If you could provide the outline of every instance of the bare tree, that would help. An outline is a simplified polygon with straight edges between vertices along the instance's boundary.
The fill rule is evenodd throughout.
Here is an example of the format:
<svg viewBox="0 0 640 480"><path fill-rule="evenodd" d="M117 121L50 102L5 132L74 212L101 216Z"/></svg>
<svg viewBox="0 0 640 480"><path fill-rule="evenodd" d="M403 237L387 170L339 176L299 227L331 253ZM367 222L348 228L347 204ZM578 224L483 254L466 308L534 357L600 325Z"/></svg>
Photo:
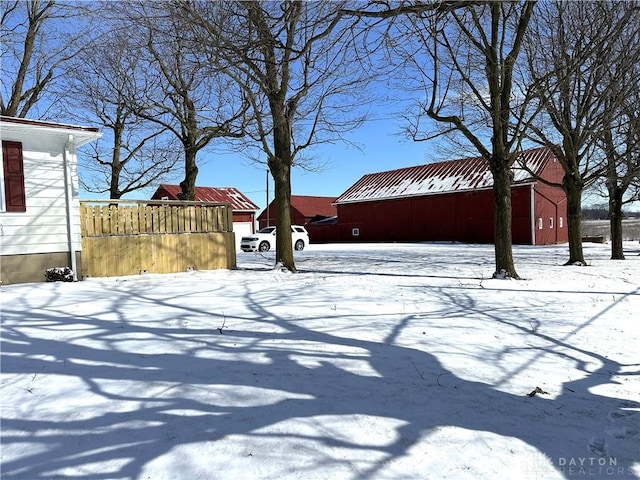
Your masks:
<svg viewBox="0 0 640 480"><path fill-rule="evenodd" d="M198 153L209 145L213 139L228 138L239 138L245 135L248 105L241 89L206 62L204 54L189 35L192 30L190 25L184 23L177 13L176 5L169 3L149 3L142 1L131 1L115 6L120 15L128 19L131 27L130 34L134 35L139 49L149 55L144 66L161 80L153 87L140 92L135 110L137 116L159 125L174 135L183 147L184 155L184 179L180 182L181 190L179 197L184 200L195 200L195 188L198 169L196 158Z"/></svg>
<svg viewBox="0 0 640 480"><path fill-rule="evenodd" d="M0 4L0 61L2 65L2 72L0 94L0 115L26 117L38 110L37 117L45 117L47 109L56 98L50 98L43 102L43 97L50 91L50 87L57 81L67 62L81 50L86 39L85 35L86 19L84 6L80 4L73 6L51 0L3 0Z"/></svg>
<svg viewBox="0 0 640 480"><path fill-rule="evenodd" d="M624 215L622 210L624 205L640 199L640 184L638 180L640 176L640 70L637 65L627 70L624 81L617 83L611 99L605 101L604 108L614 114L608 116L599 140L599 147L603 151L606 162L606 172L603 182L607 192L608 200L608 215L610 223L611 243L611 259L624 259L622 222ZM636 48L635 59L640 52L638 47L637 31L635 42L624 35L624 48Z"/></svg>
<svg viewBox="0 0 640 480"><path fill-rule="evenodd" d="M631 28L637 31L640 20L636 2L583 2L557 1L543 4L535 18L526 47L530 78L540 105L545 111L531 127L532 139L551 148L566 172L562 186L567 196L569 247L569 264L586 264L581 243L581 207L583 191L599 179L607 167L596 148L605 131L613 126L613 113L618 110L621 97L612 94L638 60L620 43L621 33Z"/></svg>
<svg viewBox="0 0 640 480"><path fill-rule="evenodd" d="M68 97L76 114L88 122L101 124L105 136L90 146L91 154L81 157L82 166L80 180L87 191L98 193L108 192L111 199L119 199L125 194L142 189L167 178L179 157L178 150L166 133L167 129L141 118L135 114L136 99L141 96L140 92L152 90L160 79L144 68L140 51L131 44L129 33L114 26L96 39L91 48L77 56L64 85Z"/></svg>
<svg viewBox="0 0 640 480"><path fill-rule="evenodd" d="M495 276L518 278L513 259L511 217L511 168L517 158L528 121L526 105L528 100L517 94L514 77L516 64L534 7L535 2L479 2L435 1L431 2L402 2L394 8L387 8L386 2L372 2L372 9L344 12L353 15L396 19L402 17L407 20L401 23L406 33L396 32L399 37L391 39L392 47L399 51L408 68L418 73L419 83L426 93L424 101L420 102L409 129L414 140L429 140L444 133L454 133L480 154L488 162L493 178L494 210ZM444 128L437 132L421 129L424 116Z"/></svg>
<svg viewBox="0 0 640 480"><path fill-rule="evenodd" d="M138 129L136 119L130 121L124 120L123 112L116 112L116 116L112 121L106 117L102 120L104 129L108 130L107 134L95 144L90 145L90 151L81 158L81 166L80 183L87 192L108 193L110 199L119 199L124 195L166 181L175 175L173 168L179 158L179 147L165 137L158 131L142 131ZM106 147L102 144L105 140L110 142Z"/></svg>
<svg viewBox="0 0 640 480"><path fill-rule="evenodd" d="M185 14L200 32L200 40L212 52L209 41L216 41L216 57L211 60L241 86L251 106L255 119L252 133L274 179L276 214L276 264L296 272L292 247L290 208L291 186L291 170L303 160L303 151L320 142L341 140L344 132L358 126L362 119L358 113L358 86L362 86L363 76L354 61L353 50L349 49L350 28L338 28L340 20L339 3L290 1L274 2L248 2L236 1L220 3L204 2L182 3Z"/></svg>

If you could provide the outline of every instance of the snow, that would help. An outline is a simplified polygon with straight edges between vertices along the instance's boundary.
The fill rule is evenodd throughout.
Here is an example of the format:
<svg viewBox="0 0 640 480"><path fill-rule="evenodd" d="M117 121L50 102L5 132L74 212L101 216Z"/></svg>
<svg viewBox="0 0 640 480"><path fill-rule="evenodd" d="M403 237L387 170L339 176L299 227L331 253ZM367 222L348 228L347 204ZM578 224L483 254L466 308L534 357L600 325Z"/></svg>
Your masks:
<svg viewBox="0 0 640 480"><path fill-rule="evenodd" d="M273 254L238 253L238 269L96 279L75 283L45 283L2 286L1 463L2 479L485 479L640 478L640 394L638 346L640 342L640 247L629 241L625 261L609 261L609 245L584 244L589 267L565 266L567 246L516 246L513 250L520 281L493 279L493 247L488 245L430 244L314 245L296 254L297 275L273 269Z"/></svg>

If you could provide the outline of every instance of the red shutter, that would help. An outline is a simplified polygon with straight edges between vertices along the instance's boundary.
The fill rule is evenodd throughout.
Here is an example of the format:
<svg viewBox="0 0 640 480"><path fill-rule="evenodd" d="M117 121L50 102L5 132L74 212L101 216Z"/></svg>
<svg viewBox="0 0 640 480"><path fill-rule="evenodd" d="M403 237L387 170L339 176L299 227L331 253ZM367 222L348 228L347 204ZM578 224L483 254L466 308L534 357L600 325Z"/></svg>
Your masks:
<svg viewBox="0 0 640 480"><path fill-rule="evenodd" d="M18 142L2 141L2 156L4 171L4 181L6 212L26 212L26 207L24 180L24 174L22 148L22 144Z"/></svg>

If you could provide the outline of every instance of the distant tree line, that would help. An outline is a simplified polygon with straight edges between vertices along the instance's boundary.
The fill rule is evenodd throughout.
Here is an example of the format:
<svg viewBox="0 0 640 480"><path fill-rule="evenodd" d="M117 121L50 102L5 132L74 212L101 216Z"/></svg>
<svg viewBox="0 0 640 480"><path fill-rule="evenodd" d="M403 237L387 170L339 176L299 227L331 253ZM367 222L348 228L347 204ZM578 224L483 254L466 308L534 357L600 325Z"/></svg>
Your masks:
<svg viewBox="0 0 640 480"><path fill-rule="evenodd" d="M308 152L317 144L349 140L349 131L366 121L368 106L390 100L410 106L402 112L408 137L425 143L439 138L484 158L493 176L494 201L495 275L519 278L513 260L511 230L511 171L524 147L543 144L552 150L566 173L561 185L568 198L569 264L586 264L581 243L581 221L592 213L582 208L582 196L588 189L598 189L606 198L612 236L612 258L624 258L621 231L624 205L640 199L640 2L519 1L503 2L425 1L241 1L169 0L165 2L130 0L83 3L51 0L7 0L0 3L2 74L0 114L98 124L105 134L81 169L84 188L117 198L179 173L182 199L193 199L201 153L221 144L267 166L274 180L277 215L276 263L295 272L290 230L291 169L314 167ZM379 99L382 83L389 88Z"/></svg>
<svg viewBox="0 0 640 480"><path fill-rule="evenodd" d="M582 216L583 220L609 220L610 211L607 205L601 205L597 206L583 207L582 210ZM623 211L622 215L624 219L632 218L636 218L640 217L640 212L632 211Z"/></svg>

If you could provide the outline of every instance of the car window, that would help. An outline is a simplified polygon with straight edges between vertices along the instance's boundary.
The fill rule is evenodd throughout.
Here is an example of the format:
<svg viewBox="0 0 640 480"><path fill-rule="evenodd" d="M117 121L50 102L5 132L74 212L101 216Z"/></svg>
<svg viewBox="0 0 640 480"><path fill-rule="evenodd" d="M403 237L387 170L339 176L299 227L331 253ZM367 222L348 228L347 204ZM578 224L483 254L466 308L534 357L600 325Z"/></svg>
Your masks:
<svg viewBox="0 0 640 480"><path fill-rule="evenodd" d="M275 231L275 227L271 227L271 226L269 227L265 227L261 229L260 229L258 233L267 233L267 234L272 232Z"/></svg>

